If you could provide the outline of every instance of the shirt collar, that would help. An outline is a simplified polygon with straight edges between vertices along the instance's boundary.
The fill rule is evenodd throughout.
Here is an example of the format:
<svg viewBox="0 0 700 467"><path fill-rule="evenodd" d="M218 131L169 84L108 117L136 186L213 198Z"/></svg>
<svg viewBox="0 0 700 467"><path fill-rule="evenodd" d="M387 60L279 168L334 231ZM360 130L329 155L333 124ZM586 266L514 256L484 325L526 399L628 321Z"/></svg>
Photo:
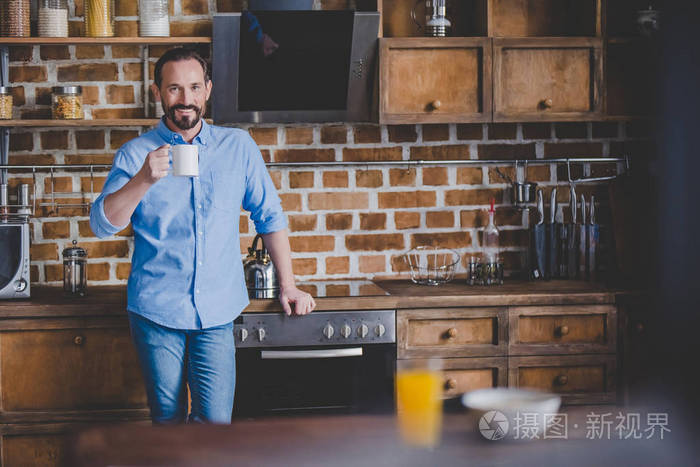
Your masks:
<svg viewBox="0 0 700 467"><path fill-rule="evenodd" d="M169 128L165 122L166 116L163 116L157 126L156 129L159 135L168 143L172 145L175 144L186 144L184 140L180 135ZM197 142L202 145L206 145L211 134L211 127L202 117L201 121L202 125L198 134L193 140L193 143Z"/></svg>

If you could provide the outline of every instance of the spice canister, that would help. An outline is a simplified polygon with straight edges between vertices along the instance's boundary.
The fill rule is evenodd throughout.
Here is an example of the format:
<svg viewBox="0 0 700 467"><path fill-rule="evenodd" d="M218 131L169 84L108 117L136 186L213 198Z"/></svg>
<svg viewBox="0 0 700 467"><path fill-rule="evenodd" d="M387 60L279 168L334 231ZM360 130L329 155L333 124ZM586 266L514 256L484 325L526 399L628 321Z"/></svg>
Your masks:
<svg viewBox="0 0 700 467"><path fill-rule="evenodd" d="M63 282L64 293L73 296L85 296L87 293L87 253L85 249L77 246L77 240L72 240L72 247L65 248L62 253L64 269Z"/></svg>
<svg viewBox="0 0 700 467"><path fill-rule="evenodd" d="M52 115L54 119L84 119L82 100L82 90L81 86L60 86L52 88Z"/></svg>
<svg viewBox="0 0 700 467"><path fill-rule="evenodd" d="M38 13L38 33L40 37L68 37L68 9L67 0L39 0Z"/></svg>
<svg viewBox="0 0 700 467"><path fill-rule="evenodd" d="M169 5L168 0L139 0L139 35L143 37L167 37L170 35L169 20Z"/></svg>
<svg viewBox="0 0 700 467"><path fill-rule="evenodd" d="M30 0L0 0L0 36L5 37L30 37Z"/></svg>
<svg viewBox="0 0 700 467"><path fill-rule="evenodd" d="M115 5L114 0L85 0L84 6L85 12L84 16L85 34L86 37L111 37L115 36L115 30L114 13Z"/></svg>
<svg viewBox="0 0 700 467"><path fill-rule="evenodd" d="M0 86L0 119L12 119L13 96L11 93L11 87Z"/></svg>

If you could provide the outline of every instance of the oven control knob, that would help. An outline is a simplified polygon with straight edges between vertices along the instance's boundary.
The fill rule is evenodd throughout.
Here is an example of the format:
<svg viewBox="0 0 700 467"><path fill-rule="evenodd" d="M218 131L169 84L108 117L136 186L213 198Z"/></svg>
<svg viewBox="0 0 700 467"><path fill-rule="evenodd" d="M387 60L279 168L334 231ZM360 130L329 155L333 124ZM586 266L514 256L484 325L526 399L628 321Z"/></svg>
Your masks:
<svg viewBox="0 0 700 467"><path fill-rule="evenodd" d="M25 290L27 286L27 282L25 279L21 279L17 281L16 281L14 285L15 291L17 292L21 292Z"/></svg>
<svg viewBox="0 0 700 467"><path fill-rule="evenodd" d="M247 339L248 335L248 331L244 328L241 328L239 334L239 335L241 342L243 342Z"/></svg>
<svg viewBox="0 0 700 467"><path fill-rule="evenodd" d="M358 335L362 338L365 338L367 335L369 331L367 325L363 324L359 326L357 330Z"/></svg>
<svg viewBox="0 0 700 467"><path fill-rule="evenodd" d="M351 335L352 331L349 325L345 324L341 327L340 331L340 335L341 333L342 337L347 338Z"/></svg>
<svg viewBox="0 0 700 467"><path fill-rule="evenodd" d="M329 323L323 328L323 334L327 339L331 339L334 334L334 330L333 326Z"/></svg>
<svg viewBox="0 0 700 467"><path fill-rule="evenodd" d="M384 325L380 323L375 328L375 332L378 337L382 337L385 334L386 330Z"/></svg>
<svg viewBox="0 0 700 467"><path fill-rule="evenodd" d="M264 329L263 328L259 328L257 331L257 336L259 341L262 342L265 338L266 333Z"/></svg>

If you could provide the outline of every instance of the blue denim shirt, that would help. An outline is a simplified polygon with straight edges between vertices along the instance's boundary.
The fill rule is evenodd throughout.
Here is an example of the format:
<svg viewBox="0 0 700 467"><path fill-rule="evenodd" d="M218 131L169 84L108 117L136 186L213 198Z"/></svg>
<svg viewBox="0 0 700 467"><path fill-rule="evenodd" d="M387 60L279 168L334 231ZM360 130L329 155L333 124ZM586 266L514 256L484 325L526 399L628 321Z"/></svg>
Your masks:
<svg viewBox="0 0 700 467"><path fill-rule="evenodd" d="M239 129L216 127L203 122L201 130L191 143L199 146L199 177L177 177L169 175L156 182L148 191L135 210L131 218L134 235L134 250L127 290L128 310L164 326L177 329L199 329L222 325L235 319L249 302L243 274L239 236L239 219L241 206L250 212L258 233L268 233L286 229L287 223L276 190L268 173L258 147L248 133ZM90 215L90 227L98 237L111 236L126 227L112 225L104 214L104 197L124 186L141 168L148 152L165 144L186 144L180 135L172 131L161 121L156 128L128 142L117 151L101 194L93 204Z"/></svg>

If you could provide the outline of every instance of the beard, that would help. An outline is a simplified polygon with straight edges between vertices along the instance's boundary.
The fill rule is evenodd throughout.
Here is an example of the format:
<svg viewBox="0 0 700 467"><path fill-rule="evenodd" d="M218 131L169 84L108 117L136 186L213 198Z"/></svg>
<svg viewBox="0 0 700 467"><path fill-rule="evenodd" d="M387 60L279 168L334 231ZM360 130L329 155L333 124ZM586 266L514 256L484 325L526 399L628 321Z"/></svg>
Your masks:
<svg viewBox="0 0 700 467"><path fill-rule="evenodd" d="M178 104L171 107L168 107L165 102L161 98L161 101L165 114L178 129L187 130L194 128L199 122L203 113L203 109L194 105L185 106L187 105ZM193 118L186 116L181 119L176 118L176 110L194 110L195 114Z"/></svg>

